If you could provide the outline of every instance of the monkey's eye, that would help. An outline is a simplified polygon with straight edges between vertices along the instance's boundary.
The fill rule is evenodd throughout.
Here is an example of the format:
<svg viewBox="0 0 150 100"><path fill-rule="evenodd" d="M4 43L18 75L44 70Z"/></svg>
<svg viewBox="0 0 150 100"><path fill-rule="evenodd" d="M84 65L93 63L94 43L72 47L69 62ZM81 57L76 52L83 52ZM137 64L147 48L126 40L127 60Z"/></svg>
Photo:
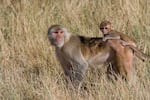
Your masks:
<svg viewBox="0 0 150 100"><path fill-rule="evenodd" d="M53 33L57 34L60 33L61 34L65 32L63 31L57 31Z"/></svg>
<svg viewBox="0 0 150 100"><path fill-rule="evenodd" d="M53 32L57 34L59 32L57 31L55 32Z"/></svg>
<svg viewBox="0 0 150 100"><path fill-rule="evenodd" d="M64 31L60 31L60 33L64 33Z"/></svg>
<svg viewBox="0 0 150 100"><path fill-rule="evenodd" d="M107 31L108 27L103 27L99 29L101 30L106 29Z"/></svg>

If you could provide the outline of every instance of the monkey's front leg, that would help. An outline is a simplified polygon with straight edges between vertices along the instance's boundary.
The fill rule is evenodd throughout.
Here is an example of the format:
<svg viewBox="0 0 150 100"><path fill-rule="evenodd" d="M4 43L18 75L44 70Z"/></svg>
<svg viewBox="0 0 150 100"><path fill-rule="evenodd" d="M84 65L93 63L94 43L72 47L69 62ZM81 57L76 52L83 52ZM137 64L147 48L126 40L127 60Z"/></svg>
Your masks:
<svg viewBox="0 0 150 100"><path fill-rule="evenodd" d="M68 85L72 87L73 85L74 88L78 88L82 85L83 79L84 79L87 68L87 64L81 64L83 65L77 64L76 65L74 61L74 64L70 66L72 67L68 68L69 69L65 71L66 79L66 80L68 84Z"/></svg>
<svg viewBox="0 0 150 100"><path fill-rule="evenodd" d="M105 41L113 39L120 39L120 36L111 36L107 35L103 37L102 40Z"/></svg>

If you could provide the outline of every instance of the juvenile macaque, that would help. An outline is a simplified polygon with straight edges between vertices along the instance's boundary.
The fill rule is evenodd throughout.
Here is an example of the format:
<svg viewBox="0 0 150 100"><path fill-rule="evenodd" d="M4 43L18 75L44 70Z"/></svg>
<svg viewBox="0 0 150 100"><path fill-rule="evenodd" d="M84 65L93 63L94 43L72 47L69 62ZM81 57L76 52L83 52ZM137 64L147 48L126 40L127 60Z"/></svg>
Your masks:
<svg viewBox="0 0 150 100"><path fill-rule="evenodd" d="M111 22L107 21L103 21L102 23L101 21L100 28L100 29L103 34L104 35L103 40L104 41L115 39L119 39L123 41L119 42L124 46L129 46L130 48L131 49L132 49L136 56L142 60L143 61L145 61L146 58L150 58L150 56L145 54L139 50L138 49L136 46L136 45L133 39L129 36L120 32L113 30L112 27Z"/></svg>

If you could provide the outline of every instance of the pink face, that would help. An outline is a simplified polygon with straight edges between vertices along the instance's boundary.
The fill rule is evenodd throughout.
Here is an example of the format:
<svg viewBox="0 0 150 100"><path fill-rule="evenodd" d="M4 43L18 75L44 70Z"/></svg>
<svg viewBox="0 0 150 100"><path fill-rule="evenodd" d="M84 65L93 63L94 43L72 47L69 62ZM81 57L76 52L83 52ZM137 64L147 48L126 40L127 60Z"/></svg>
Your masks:
<svg viewBox="0 0 150 100"><path fill-rule="evenodd" d="M52 35L55 40L55 44L59 47L61 47L64 43L64 31L62 30L58 30L54 32L53 31Z"/></svg>
<svg viewBox="0 0 150 100"><path fill-rule="evenodd" d="M109 33L111 29L111 25L107 25L103 27L100 27L100 29L103 34L104 35L108 34L108 31Z"/></svg>

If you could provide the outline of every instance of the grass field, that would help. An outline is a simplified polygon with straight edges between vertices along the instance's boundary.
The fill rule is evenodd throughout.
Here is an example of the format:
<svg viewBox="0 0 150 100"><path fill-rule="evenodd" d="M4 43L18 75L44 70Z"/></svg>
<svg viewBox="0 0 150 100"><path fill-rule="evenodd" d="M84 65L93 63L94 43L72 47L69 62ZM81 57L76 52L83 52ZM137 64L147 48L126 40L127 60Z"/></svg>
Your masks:
<svg viewBox="0 0 150 100"><path fill-rule="evenodd" d="M138 47L140 49L145 53L150 54L150 1L148 0L0 0L0 100L150 100L150 60L143 62L135 57L134 69L135 79L135 85L130 85L125 82L121 80L117 81L113 83L107 80L105 70L104 68L98 67L93 73L89 71L87 73L87 77L84 81L88 84L96 84L92 86L88 86L89 92L75 91L77 92L66 89L65 82L63 76L63 72L58 62L55 57L54 48L50 44L47 38L47 31L49 27L53 24L60 24L66 26L70 33L77 34L88 36L99 36L99 30L98 26L101 21L105 20L110 20L113 24L115 29L129 35L135 39Z"/></svg>

